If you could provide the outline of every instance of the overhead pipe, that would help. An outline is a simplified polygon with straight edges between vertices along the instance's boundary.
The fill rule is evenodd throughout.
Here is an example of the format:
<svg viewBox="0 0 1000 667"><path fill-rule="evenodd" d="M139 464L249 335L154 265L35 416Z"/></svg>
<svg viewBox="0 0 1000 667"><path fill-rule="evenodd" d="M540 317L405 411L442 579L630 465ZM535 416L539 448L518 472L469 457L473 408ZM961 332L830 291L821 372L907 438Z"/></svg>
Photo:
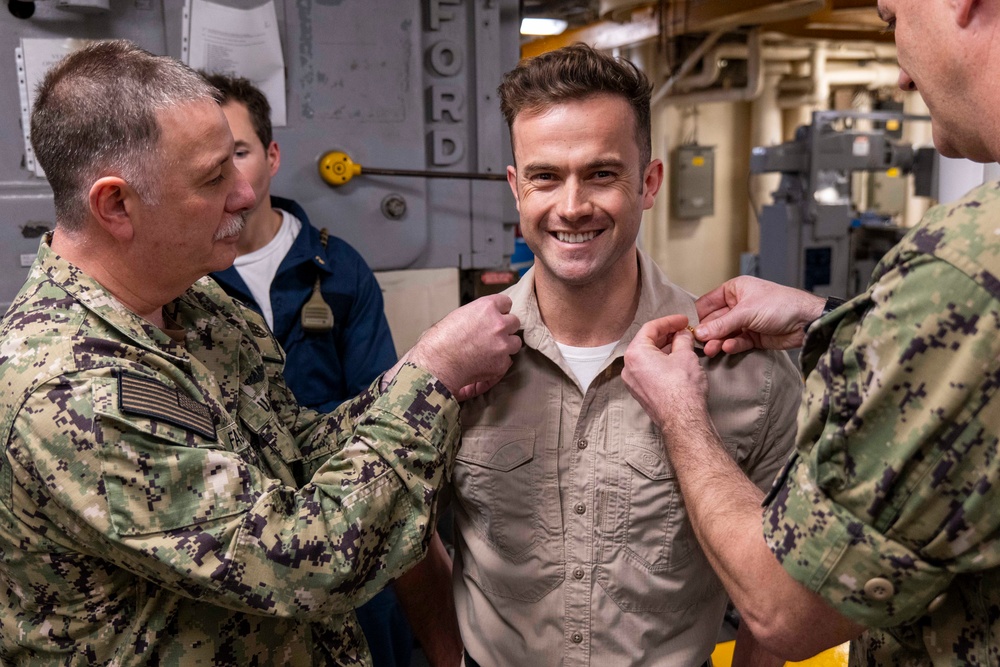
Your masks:
<svg viewBox="0 0 1000 667"><path fill-rule="evenodd" d="M838 86L863 86L869 90L895 86L898 79L898 66L881 63L870 63L863 66L826 68L823 79L827 96L831 87ZM822 92L813 82L811 78L784 79L778 86L779 90L778 107L784 109L806 105L813 105L823 98Z"/></svg>
<svg viewBox="0 0 1000 667"><path fill-rule="evenodd" d="M677 81L674 85L675 89L681 92L690 92L710 87L718 81L724 61L735 59L744 60L748 58L748 49L746 45L729 43L715 46L702 60L702 65L699 73L687 76ZM827 48L827 61L844 60L864 62L895 59L894 48ZM808 60L812 57L812 49L804 46L777 45L765 43L762 46L762 58L766 63ZM812 82L804 79L802 91L812 90Z"/></svg>
<svg viewBox="0 0 1000 667"><path fill-rule="evenodd" d="M725 33L725 30L717 30L707 36L703 42L689 55L681 65L677 72L667 80L655 94L651 100L651 105L655 106L664 96L669 95L678 81L682 80L716 43Z"/></svg>
<svg viewBox="0 0 1000 667"><path fill-rule="evenodd" d="M663 101L668 104L675 105L694 105L707 103L749 101L757 97L763 87L764 73L762 63L761 50L762 40L760 28L754 28L748 33L747 44L747 85L742 88L719 90L708 90L676 95L669 95L670 90L665 87L655 94L651 102L655 104Z"/></svg>
<svg viewBox="0 0 1000 667"><path fill-rule="evenodd" d="M826 62L827 46L826 42L821 41L814 45L811 60L812 76L814 83L813 98L812 105L818 110L825 110L829 108L830 87L827 72Z"/></svg>
<svg viewBox="0 0 1000 667"><path fill-rule="evenodd" d="M830 85L863 85L870 89L895 86L898 82L899 68L897 64L870 63L863 66L827 69L827 80Z"/></svg>

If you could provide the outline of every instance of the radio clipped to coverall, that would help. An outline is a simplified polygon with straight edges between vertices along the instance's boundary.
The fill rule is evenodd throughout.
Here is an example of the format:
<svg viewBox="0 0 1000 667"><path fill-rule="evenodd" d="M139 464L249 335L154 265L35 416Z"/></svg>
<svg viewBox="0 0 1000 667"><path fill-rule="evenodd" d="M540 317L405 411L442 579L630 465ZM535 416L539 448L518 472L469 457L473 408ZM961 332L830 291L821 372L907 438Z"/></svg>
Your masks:
<svg viewBox="0 0 1000 667"><path fill-rule="evenodd" d="M301 310L301 322L304 330L308 333L323 333L332 331L334 324L334 316L329 306L322 296L321 291L321 275L317 274L312 293ZM320 241L325 251L327 246L329 233L324 227L320 232Z"/></svg>

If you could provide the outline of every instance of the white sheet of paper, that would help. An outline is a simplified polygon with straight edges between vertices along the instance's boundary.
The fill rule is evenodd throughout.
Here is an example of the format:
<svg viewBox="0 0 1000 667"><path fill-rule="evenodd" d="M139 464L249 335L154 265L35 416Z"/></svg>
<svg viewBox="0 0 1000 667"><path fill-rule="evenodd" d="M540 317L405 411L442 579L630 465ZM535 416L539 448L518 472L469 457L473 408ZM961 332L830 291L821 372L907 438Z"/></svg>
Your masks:
<svg viewBox="0 0 1000 667"><path fill-rule="evenodd" d="M38 86L50 68L67 55L83 47L91 41L82 39L22 38L19 46L15 50L20 95L21 113L26 155L26 167L38 177L45 177L44 171L35 159L30 140L30 118Z"/></svg>
<svg viewBox="0 0 1000 667"><path fill-rule="evenodd" d="M423 332L460 305L460 289L459 270L454 268L381 271L374 273L383 293L384 309L398 356L401 356L415 344Z"/></svg>
<svg viewBox="0 0 1000 667"><path fill-rule="evenodd" d="M250 80L262 90L270 102L272 126L286 126L286 108L284 66L275 6L273 0L252 9L241 9L224 6L203 0L185 0L183 17L182 60L194 69L244 77Z"/></svg>

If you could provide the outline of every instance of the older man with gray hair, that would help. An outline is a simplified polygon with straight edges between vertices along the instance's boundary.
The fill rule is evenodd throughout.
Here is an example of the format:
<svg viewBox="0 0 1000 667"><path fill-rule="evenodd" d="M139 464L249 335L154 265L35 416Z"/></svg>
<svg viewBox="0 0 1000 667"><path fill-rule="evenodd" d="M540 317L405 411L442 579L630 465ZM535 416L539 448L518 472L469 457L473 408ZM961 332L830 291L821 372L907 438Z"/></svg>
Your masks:
<svg viewBox="0 0 1000 667"><path fill-rule="evenodd" d="M56 229L43 240L27 281L0 324L0 556L0 663L15 665L115 664L256 665L370 664L369 655L352 610L422 558L433 530L439 486L448 474L458 437L458 397L473 393L502 377L519 345L509 299L491 296L458 310L427 332L406 356L358 397L325 416L298 406L281 377L284 355L260 316L231 300L206 274L232 264L244 214L254 203L253 189L233 164L233 138L212 86L177 61L150 54L125 41L98 42L67 57L45 77L32 114L32 143L55 193Z"/></svg>

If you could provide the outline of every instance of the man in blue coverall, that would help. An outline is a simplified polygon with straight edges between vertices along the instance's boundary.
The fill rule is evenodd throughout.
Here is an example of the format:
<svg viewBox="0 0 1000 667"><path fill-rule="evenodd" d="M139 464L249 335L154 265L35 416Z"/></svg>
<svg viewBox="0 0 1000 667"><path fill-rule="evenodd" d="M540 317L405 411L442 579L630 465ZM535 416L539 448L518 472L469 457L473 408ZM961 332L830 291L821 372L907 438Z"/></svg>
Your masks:
<svg viewBox="0 0 1000 667"><path fill-rule="evenodd" d="M294 201L270 195L270 181L280 167L280 148L272 137L269 104L265 95L247 79L215 74L205 76L221 93L222 106L235 140L234 163L251 184L258 201L246 215L246 224L238 243L238 256L231 268L211 274L228 294L261 312L288 356L283 376L300 404L327 413L343 401L364 391L377 376L395 363L397 357L383 308L382 293L373 273L357 251L341 239L325 234L311 224L304 210ZM408 667L414 638L391 586L356 611L371 651L375 667ZM317 287L323 301L309 305L304 323L302 311ZM330 308L314 315L313 307Z"/></svg>

